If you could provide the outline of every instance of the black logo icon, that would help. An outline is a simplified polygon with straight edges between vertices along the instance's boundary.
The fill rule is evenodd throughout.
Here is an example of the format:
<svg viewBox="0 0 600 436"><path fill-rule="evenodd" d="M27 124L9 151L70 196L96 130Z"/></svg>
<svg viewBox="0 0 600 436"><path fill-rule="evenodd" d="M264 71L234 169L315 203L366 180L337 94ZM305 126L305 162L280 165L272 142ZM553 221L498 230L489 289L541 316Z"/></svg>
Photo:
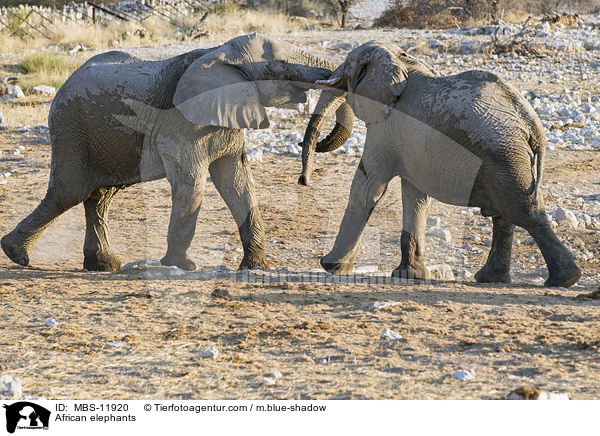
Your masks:
<svg viewBox="0 0 600 436"><path fill-rule="evenodd" d="M31 402L22 401L7 405L2 405L6 410L6 426L8 433L14 433L16 428L23 429L48 429L51 412L43 407Z"/></svg>

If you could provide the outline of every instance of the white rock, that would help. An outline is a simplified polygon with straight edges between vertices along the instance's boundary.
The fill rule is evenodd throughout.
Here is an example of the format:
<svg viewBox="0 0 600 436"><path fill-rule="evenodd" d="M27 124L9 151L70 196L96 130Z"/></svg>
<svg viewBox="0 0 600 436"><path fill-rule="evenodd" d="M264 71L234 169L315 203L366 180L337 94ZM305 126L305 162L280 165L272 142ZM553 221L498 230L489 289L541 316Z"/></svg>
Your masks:
<svg viewBox="0 0 600 436"><path fill-rule="evenodd" d="M437 228L427 232L427 236L432 236L437 238L443 241L448 243L452 242L452 237L450 231L442 229Z"/></svg>
<svg viewBox="0 0 600 436"><path fill-rule="evenodd" d="M19 145L11 150L10 153L13 155L17 155L21 154L21 152L25 150L25 147L21 145Z"/></svg>
<svg viewBox="0 0 600 436"><path fill-rule="evenodd" d="M579 224L578 220L574 213L568 210L561 207L557 207L551 214L556 221L571 228L577 228Z"/></svg>
<svg viewBox="0 0 600 436"><path fill-rule="evenodd" d="M540 285L546 282L544 278L540 276L541 277L535 277L531 279L531 281L533 284Z"/></svg>
<svg viewBox="0 0 600 436"><path fill-rule="evenodd" d="M185 271L182 270L176 266L171 266L167 267L168 270L168 274L171 276L182 276L186 274Z"/></svg>
<svg viewBox="0 0 600 436"><path fill-rule="evenodd" d="M276 380L272 378L266 377L264 377L262 381L263 384L266 385L272 385L276 384Z"/></svg>
<svg viewBox="0 0 600 436"><path fill-rule="evenodd" d="M218 354L218 349L215 347L209 347L194 356L197 358L203 358L201 359L208 358L216 359L216 358Z"/></svg>
<svg viewBox="0 0 600 436"><path fill-rule="evenodd" d="M263 160L263 151L259 148L253 148L251 149L246 151L246 154L248 161L261 162L262 164Z"/></svg>
<svg viewBox="0 0 600 436"><path fill-rule="evenodd" d="M128 346L129 346L129 344L125 342L114 342L107 344L111 347L116 348L122 348Z"/></svg>
<svg viewBox="0 0 600 436"><path fill-rule="evenodd" d="M465 268L458 268L456 276L457 276L460 278L467 280L471 278L472 277L472 273L468 270Z"/></svg>
<svg viewBox="0 0 600 436"><path fill-rule="evenodd" d="M361 305L362 310L363 309L372 310L384 309L390 307L402 305L402 303L400 302L366 302Z"/></svg>
<svg viewBox="0 0 600 436"><path fill-rule="evenodd" d="M274 380L281 379L282 377L282 375L280 371L276 370L272 370L270 374L272 378L276 379Z"/></svg>
<svg viewBox="0 0 600 436"><path fill-rule="evenodd" d="M49 319L45 321L45 326L48 327L58 327L59 325L59 323L58 322L53 319L55 318L49 318Z"/></svg>
<svg viewBox="0 0 600 436"><path fill-rule="evenodd" d="M20 98L24 97L24 94L21 88L17 85L7 85L5 89L5 95L2 96L2 101L6 101L11 99Z"/></svg>
<svg viewBox="0 0 600 436"><path fill-rule="evenodd" d="M436 280L455 280L455 276L452 269L449 265L445 264L439 264L433 265L428 267L431 279Z"/></svg>
<svg viewBox="0 0 600 436"><path fill-rule="evenodd" d="M56 89L54 87L46 85L38 85L33 88L33 92L36 94L40 95L51 96L55 94L56 93Z"/></svg>
<svg viewBox="0 0 600 436"><path fill-rule="evenodd" d="M398 341L403 339L403 337L398 333L389 329L390 328L384 328L381 333L380 336L380 340L383 340Z"/></svg>
<svg viewBox="0 0 600 436"><path fill-rule="evenodd" d="M8 374L0 375L0 399L9 400L20 398L22 394L22 384L20 380L16 377Z"/></svg>
<svg viewBox="0 0 600 436"><path fill-rule="evenodd" d="M591 227L593 223L593 218L589 215L585 213L580 213L576 215L580 227ZM579 200L583 200L580 196Z"/></svg>
<svg viewBox="0 0 600 436"><path fill-rule="evenodd" d="M295 143L290 143L287 147L286 151L289 153L296 155L302 154L301 153L301 148Z"/></svg>
<svg viewBox="0 0 600 436"><path fill-rule="evenodd" d="M461 381L465 381L473 379L475 376L475 372L472 368L468 370L461 370L453 374L453 378L458 380Z"/></svg>

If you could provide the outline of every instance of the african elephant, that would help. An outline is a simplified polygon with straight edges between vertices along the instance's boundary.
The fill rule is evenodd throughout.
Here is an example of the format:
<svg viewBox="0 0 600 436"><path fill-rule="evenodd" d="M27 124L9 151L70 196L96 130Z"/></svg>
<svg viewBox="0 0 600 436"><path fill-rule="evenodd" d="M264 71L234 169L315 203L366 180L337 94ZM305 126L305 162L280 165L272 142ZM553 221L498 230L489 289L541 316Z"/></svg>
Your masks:
<svg viewBox="0 0 600 436"><path fill-rule="evenodd" d="M515 89L496 75L485 71L469 71L446 77L438 77L429 66L392 45L370 42L353 50L328 79L317 83L335 88L322 92L317 109L307 128L303 145L303 171L299 183L308 183L314 157L315 141L325 118L346 99L356 115L367 124L367 133L363 155L353 180L348 204L333 249L321 259L321 265L329 272L347 272L351 270L367 220L393 177L400 176L402 181L403 227L400 241L402 260L392 275L409 278L428 278L423 259L425 225L431 196L447 204L480 207L482 215L493 217L492 245L487 261L474 277L480 282L510 282L511 248L515 224L527 230L540 248L548 267L549 275L545 286L572 286L582 275L570 252L555 235L545 212L540 187L546 143L542 127L534 110Z"/></svg>
<svg viewBox="0 0 600 436"><path fill-rule="evenodd" d="M37 208L1 240L1 246L11 260L21 265L29 265L29 251L43 230L59 215L80 202L84 203L86 222L83 267L88 270L110 271L119 269L121 263L110 248L107 237L107 210L113 195L128 185L166 177L171 186L172 207L168 233L168 250L160 262L187 270L195 269L195 263L186 256L192 239L208 173L230 210L238 226L244 252L240 267L266 266L264 251L264 232L250 171L245 154L243 128L265 128L270 125L264 107L306 102L306 91L316 80L328 78L333 68L330 63L284 42L255 34L235 38L216 48L195 50L163 61L144 61L117 50L92 57L69 78L56 95L49 114L49 125L52 148L50 179L46 195ZM339 113L352 112L349 106Z"/></svg>

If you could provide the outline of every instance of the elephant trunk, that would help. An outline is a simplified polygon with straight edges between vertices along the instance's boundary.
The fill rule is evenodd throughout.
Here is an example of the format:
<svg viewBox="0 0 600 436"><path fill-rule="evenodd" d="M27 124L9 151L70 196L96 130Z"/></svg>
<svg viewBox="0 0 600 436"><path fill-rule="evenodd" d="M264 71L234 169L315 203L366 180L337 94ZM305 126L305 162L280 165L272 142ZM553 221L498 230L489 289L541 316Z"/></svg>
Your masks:
<svg viewBox="0 0 600 436"><path fill-rule="evenodd" d="M318 153L332 152L344 144L350 137L354 121L354 115L352 110L346 102L342 102L336 112L336 124L328 136L317 143L315 151Z"/></svg>
<svg viewBox="0 0 600 436"><path fill-rule="evenodd" d="M303 83L306 88L314 88L315 81L326 79L330 76L336 67L326 60L305 52L299 51L288 58L285 67L285 72L279 77L296 82L297 85L302 86Z"/></svg>
<svg viewBox="0 0 600 436"><path fill-rule="evenodd" d="M351 108L345 101L345 97L339 91L323 90L318 103L307 127L302 145L302 173L297 182L301 185L308 185L310 180L314 164L315 157L314 152L330 152L338 148L347 141L351 133L354 120L354 115ZM329 135L324 140L317 142L323 127L332 116L335 111L336 115L336 124Z"/></svg>
<svg viewBox="0 0 600 436"><path fill-rule="evenodd" d="M327 60L306 52L302 51L303 63L310 67L322 69L325 69L331 72L337 67Z"/></svg>

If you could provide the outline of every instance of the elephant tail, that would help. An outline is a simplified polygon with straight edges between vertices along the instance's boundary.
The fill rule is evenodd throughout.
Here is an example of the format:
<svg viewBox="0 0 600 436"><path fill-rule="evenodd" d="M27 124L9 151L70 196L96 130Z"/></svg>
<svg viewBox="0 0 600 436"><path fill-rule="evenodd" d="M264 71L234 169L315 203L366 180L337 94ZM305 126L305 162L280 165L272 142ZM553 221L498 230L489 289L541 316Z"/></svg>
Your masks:
<svg viewBox="0 0 600 436"><path fill-rule="evenodd" d="M535 166L535 172L534 199L534 204L539 204L539 201L541 198L540 194L539 194L543 178L544 160L544 156L546 148L545 143L539 144L535 144L531 142L535 141L533 137L530 140L530 146L534 152ZM533 168L533 161L532 166Z"/></svg>

